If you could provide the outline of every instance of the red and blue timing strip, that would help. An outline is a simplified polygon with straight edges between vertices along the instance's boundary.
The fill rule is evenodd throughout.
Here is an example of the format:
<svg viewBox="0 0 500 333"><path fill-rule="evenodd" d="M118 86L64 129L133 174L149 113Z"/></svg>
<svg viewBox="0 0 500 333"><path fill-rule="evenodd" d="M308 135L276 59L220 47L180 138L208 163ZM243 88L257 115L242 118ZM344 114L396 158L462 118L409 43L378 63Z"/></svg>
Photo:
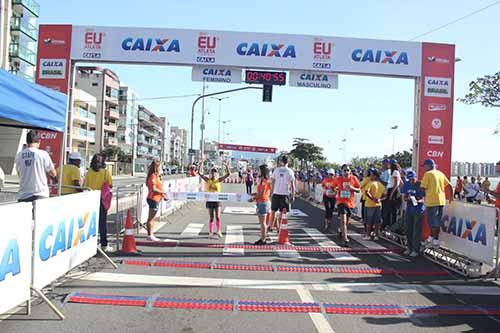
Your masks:
<svg viewBox="0 0 500 333"><path fill-rule="evenodd" d="M165 241L157 242L151 241L136 241L136 245L140 246L159 247L181 247L204 248L213 248L217 249L222 248L240 249L265 251L288 250L294 250L304 252L338 252L361 253L378 253L382 254L387 253L397 253L402 251L402 249L398 247L382 248L370 248L358 247L354 248L344 247L331 247L309 246L279 245L264 245L242 244L230 244L208 243L179 242Z"/></svg>
<svg viewBox="0 0 500 333"><path fill-rule="evenodd" d="M198 262L185 261L157 260L126 259L122 262L127 265L179 268L205 269L220 270L253 271L284 272L317 273L333 273L344 274L367 275L389 275L412 276L445 276L449 274L446 270L417 271L413 270L400 270L389 268L364 268L344 266L321 265L281 265L259 264L255 265L245 264L237 264Z"/></svg>
<svg viewBox="0 0 500 333"><path fill-rule="evenodd" d="M115 295L105 295L89 293L75 292L67 296L66 301L68 303L146 307L152 299L152 308L190 309L253 312L277 312L300 313L321 313L323 309L326 314L361 315L377 315L381 316L396 315L426 314L443 315L461 315L465 316L478 315L500 315L500 306L494 305L477 306L473 305L411 305L403 306L396 304L360 304L338 303L300 302L243 300L195 299L188 299L168 297Z"/></svg>

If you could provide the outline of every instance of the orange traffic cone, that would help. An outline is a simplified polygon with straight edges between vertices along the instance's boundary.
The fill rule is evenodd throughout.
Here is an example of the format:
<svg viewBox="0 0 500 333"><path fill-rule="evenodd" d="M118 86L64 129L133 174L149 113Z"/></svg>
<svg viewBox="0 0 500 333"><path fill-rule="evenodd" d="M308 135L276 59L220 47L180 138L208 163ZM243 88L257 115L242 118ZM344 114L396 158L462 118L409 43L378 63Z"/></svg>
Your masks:
<svg viewBox="0 0 500 333"><path fill-rule="evenodd" d="M139 252L136 247L136 242L134 234L135 233L132 218L131 210L129 209L127 212L127 217L125 227L125 237L124 235L122 246L121 253L126 254L139 254Z"/></svg>
<svg viewBox="0 0 500 333"><path fill-rule="evenodd" d="M283 209L281 215L282 216L281 220L281 224L279 230L279 234L277 244L284 245L290 245L289 238L287 220L287 214L286 209Z"/></svg>

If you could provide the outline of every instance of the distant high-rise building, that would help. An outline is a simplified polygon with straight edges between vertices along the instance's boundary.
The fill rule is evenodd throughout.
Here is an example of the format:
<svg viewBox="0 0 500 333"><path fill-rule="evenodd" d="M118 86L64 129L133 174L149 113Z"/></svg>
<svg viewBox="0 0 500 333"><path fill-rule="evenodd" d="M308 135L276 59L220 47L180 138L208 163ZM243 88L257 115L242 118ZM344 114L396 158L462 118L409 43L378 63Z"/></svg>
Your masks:
<svg viewBox="0 0 500 333"><path fill-rule="evenodd" d="M137 94L126 85L120 82L119 95L119 112L120 118L118 122L118 132L117 130L118 145L126 155L133 156L137 134L138 116Z"/></svg>
<svg viewBox="0 0 500 333"><path fill-rule="evenodd" d="M162 157L164 130L164 121L159 117L143 105L138 105L138 120L137 152L136 169L139 172L146 172L149 165L153 159L161 159Z"/></svg>

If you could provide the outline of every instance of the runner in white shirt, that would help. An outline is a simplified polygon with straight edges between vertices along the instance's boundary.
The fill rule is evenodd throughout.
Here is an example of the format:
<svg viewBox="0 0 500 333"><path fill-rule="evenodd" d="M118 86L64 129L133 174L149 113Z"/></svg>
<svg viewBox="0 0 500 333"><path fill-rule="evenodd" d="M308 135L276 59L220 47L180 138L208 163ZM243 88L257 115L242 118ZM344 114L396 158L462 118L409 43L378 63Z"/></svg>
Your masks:
<svg viewBox="0 0 500 333"><path fill-rule="evenodd" d="M476 179L475 177L471 177L471 182L466 184L464 187L464 191L466 194L466 201L470 203L473 203L476 198L477 197L480 190L480 186L476 183Z"/></svg>
<svg viewBox="0 0 500 333"><path fill-rule="evenodd" d="M27 147L17 154L15 161L17 170L19 176L20 184L18 196L18 201L31 202L43 198L49 198L49 190L47 182L47 175L54 177L56 176L56 172L49 154L45 151L39 149L40 143L40 132L32 130L27 133Z"/></svg>
<svg viewBox="0 0 500 333"><path fill-rule="evenodd" d="M286 208L286 212L290 212L290 201L295 201L295 179L294 172L288 166L288 156L285 155L280 158L280 166L273 171L271 178L271 191L272 195L271 202L271 214L270 218L271 224L270 231L276 224L276 212Z"/></svg>

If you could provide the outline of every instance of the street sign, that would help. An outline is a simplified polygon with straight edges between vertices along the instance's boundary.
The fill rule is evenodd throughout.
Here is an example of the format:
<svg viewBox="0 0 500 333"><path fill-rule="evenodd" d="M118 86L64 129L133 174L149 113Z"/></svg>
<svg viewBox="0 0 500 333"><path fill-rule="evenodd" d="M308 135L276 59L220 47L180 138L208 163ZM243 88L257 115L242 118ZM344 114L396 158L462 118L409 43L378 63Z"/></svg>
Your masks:
<svg viewBox="0 0 500 333"><path fill-rule="evenodd" d="M264 85L263 90L262 101L265 102L272 102L272 85Z"/></svg>

